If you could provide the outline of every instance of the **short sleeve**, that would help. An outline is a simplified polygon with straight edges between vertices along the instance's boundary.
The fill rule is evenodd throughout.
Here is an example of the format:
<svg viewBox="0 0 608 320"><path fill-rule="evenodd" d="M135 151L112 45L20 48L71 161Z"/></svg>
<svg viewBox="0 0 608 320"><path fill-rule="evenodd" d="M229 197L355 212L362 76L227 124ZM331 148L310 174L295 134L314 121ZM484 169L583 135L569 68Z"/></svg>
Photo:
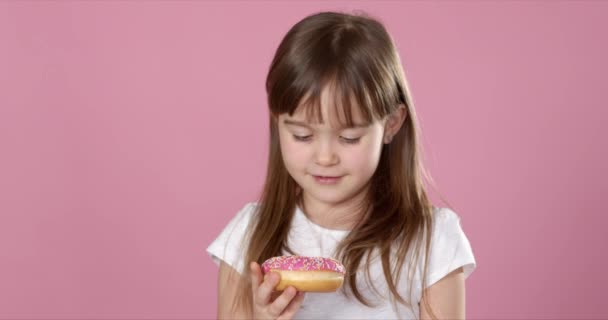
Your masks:
<svg viewBox="0 0 608 320"><path fill-rule="evenodd" d="M453 211L448 208L435 208L434 217L434 225L433 234L431 240L431 247L429 255L429 262L427 280L427 287L433 284L460 267L463 267L465 280L476 269L476 261L470 243L461 226L460 217Z"/></svg>
<svg viewBox="0 0 608 320"><path fill-rule="evenodd" d="M208 246L207 251L214 263L219 266L221 259L229 265L242 274L244 273L244 257L247 241L244 239L252 216L256 208L256 203L248 203L240 210L236 214L213 242Z"/></svg>

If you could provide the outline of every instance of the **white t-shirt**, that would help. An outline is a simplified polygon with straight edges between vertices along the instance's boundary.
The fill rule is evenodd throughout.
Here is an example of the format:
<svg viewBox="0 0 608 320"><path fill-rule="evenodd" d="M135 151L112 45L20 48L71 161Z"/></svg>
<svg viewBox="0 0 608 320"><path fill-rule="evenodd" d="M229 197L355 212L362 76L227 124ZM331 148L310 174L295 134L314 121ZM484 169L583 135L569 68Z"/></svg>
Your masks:
<svg viewBox="0 0 608 320"><path fill-rule="evenodd" d="M397 302L396 307L387 298L390 292L384 276L380 260L376 252L370 266L370 274L375 288L385 297L380 299L367 282L364 270L358 270L357 285L362 295L377 306L368 307L360 303L352 294L347 298L339 291L332 293L320 293L308 292L294 319L419 319L419 306L422 290L421 286L420 267L414 274L413 282L408 281L408 268L411 251L406 257L397 288L399 292L406 301L414 301L411 309ZM463 267L465 279L476 269L476 262L469 242L460 225L460 217L453 211L447 208L434 208L434 225L427 279L427 288L457 268ZM296 206L296 211L288 237L288 244L296 254L304 256L320 256L336 258L333 253L337 245L350 231L326 229L310 221L300 208ZM242 274L248 264L243 261L247 241L243 239L245 231L257 206L257 203L247 203L236 215L206 250L216 264L220 265L220 259ZM421 251L418 266L422 266L424 251ZM409 296L410 283L414 285L411 296Z"/></svg>

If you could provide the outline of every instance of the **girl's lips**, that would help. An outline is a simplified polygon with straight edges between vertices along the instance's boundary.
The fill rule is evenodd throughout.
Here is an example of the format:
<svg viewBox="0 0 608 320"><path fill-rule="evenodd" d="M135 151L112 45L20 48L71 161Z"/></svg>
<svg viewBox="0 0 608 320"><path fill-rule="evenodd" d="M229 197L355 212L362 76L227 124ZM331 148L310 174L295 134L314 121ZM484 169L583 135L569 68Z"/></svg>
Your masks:
<svg viewBox="0 0 608 320"><path fill-rule="evenodd" d="M334 184L338 182L341 178L342 177L337 177L319 176L314 176L315 180L316 181L321 184Z"/></svg>

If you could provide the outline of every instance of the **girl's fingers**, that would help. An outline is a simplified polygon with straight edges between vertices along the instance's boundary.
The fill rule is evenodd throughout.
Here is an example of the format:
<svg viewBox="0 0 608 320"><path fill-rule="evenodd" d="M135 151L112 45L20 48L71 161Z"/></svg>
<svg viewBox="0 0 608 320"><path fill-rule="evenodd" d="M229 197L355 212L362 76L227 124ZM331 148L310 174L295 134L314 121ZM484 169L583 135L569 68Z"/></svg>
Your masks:
<svg viewBox="0 0 608 320"><path fill-rule="evenodd" d="M287 307L294 298L296 296L297 292L295 288L289 285L284 291L274 302L270 305L269 310L271 314L280 315L284 313Z"/></svg>
<svg viewBox="0 0 608 320"><path fill-rule="evenodd" d="M283 312L278 318L278 319L283 320L292 319L295 314L298 310L302 304L305 297L305 292L298 292L296 295Z"/></svg>
<svg viewBox="0 0 608 320"><path fill-rule="evenodd" d="M304 297L303 293L298 296L296 289L290 286L271 302L271 296L273 296L274 288L280 283L280 276L278 273L272 272L264 276L259 265L255 262L251 262L250 265L252 287L254 302L257 306L267 310L271 314L280 319L291 319L300 306Z"/></svg>
<svg viewBox="0 0 608 320"><path fill-rule="evenodd" d="M273 292L275 287L279 284L280 280L280 275L274 272L270 272L264 276L264 279L254 295L254 297L257 301L258 305L265 306L269 304L271 297L272 292Z"/></svg>
<svg viewBox="0 0 608 320"><path fill-rule="evenodd" d="M274 291L271 293L271 297L270 302L273 302L277 298L284 292L280 291Z"/></svg>

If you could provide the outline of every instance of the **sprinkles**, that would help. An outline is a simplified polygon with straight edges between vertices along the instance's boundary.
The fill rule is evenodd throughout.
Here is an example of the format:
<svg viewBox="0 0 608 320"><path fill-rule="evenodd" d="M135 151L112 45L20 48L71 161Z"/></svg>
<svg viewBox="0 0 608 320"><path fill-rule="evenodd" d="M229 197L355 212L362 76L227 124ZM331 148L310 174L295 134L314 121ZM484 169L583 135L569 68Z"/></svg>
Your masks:
<svg viewBox="0 0 608 320"><path fill-rule="evenodd" d="M332 258L316 257L294 256L277 256L279 257L274 257L267 260L261 265L262 269L265 274L269 272L273 269L296 271L333 271L345 274L345 268L340 262Z"/></svg>

